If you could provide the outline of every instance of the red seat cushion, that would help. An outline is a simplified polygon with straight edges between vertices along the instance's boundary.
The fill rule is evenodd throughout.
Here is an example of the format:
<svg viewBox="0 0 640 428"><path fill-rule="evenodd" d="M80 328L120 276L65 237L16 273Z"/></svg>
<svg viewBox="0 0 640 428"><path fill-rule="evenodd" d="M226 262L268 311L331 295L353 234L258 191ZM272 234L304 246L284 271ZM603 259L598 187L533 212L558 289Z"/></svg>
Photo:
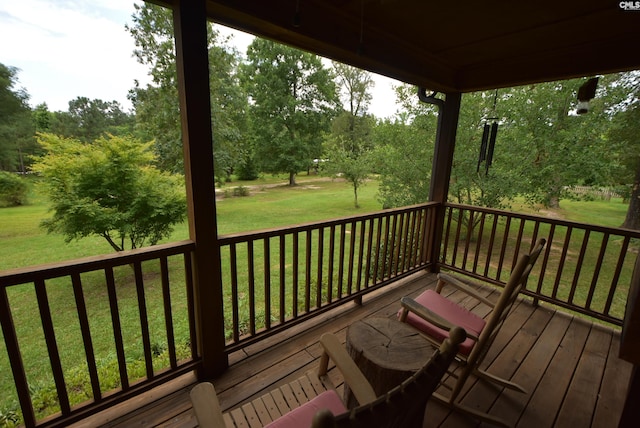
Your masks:
<svg viewBox="0 0 640 428"><path fill-rule="evenodd" d="M427 290L414 299L415 301L453 324L464 328L467 332L472 333L478 336L483 329L486 323L484 319L476 315L464 308L449 300L433 290ZM448 337L448 331L442 329L430 323L410 312L407 317L407 323L422 331L427 335L441 342ZM475 343L474 339L468 338L459 346L459 353L468 356Z"/></svg>
<svg viewBox="0 0 640 428"><path fill-rule="evenodd" d="M267 428L302 428L311 427L313 417L320 409L329 409L335 416L348 411L335 391L331 390L322 393L308 402L284 415L264 427Z"/></svg>

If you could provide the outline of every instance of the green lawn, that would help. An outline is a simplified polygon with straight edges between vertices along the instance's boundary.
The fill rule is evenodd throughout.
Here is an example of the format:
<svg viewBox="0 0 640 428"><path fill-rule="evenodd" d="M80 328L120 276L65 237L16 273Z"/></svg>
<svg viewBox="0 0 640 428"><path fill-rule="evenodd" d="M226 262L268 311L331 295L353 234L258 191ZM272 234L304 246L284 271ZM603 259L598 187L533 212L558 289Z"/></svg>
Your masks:
<svg viewBox="0 0 640 428"><path fill-rule="evenodd" d="M548 209L538 208L534 209L518 201L511 206L513 211L538 215L596 225L611 227L620 227L625 218L628 207L628 203L623 203L621 198L613 198L609 201L600 200L586 201L562 200L559 209Z"/></svg>
<svg viewBox="0 0 640 428"><path fill-rule="evenodd" d="M381 205L376 199L377 182L373 181L362 187L359 193L359 208L355 209L352 186L342 180L333 180L321 177L304 175L299 177L297 186L289 187L285 176L268 176L253 182L228 183L222 190L229 189L237 185L252 186L251 195L247 197L227 197L217 201L218 234L226 234L303 223L381 210ZM95 237L65 243L63 235L47 234L38 224L49 215L46 201L37 191L36 185L27 206L0 209L0 270L60 261L113 252L111 248L103 238ZM166 242L188 239L187 223L176 226L173 234Z"/></svg>

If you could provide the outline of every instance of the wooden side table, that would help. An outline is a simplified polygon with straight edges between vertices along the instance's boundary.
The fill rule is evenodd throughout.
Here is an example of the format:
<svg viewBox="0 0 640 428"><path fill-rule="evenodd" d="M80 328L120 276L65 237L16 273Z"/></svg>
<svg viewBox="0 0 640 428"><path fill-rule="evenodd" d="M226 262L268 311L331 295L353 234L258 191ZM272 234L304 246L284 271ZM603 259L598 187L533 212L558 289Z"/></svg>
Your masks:
<svg viewBox="0 0 640 428"><path fill-rule="evenodd" d="M388 318L370 318L355 322L347 329L346 347L350 355L372 386L378 397L401 383L426 364L435 351L433 345L424 338L412 327L404 323ZM358 404L349 388L345 384L345 402L350 409Z"/></svg>

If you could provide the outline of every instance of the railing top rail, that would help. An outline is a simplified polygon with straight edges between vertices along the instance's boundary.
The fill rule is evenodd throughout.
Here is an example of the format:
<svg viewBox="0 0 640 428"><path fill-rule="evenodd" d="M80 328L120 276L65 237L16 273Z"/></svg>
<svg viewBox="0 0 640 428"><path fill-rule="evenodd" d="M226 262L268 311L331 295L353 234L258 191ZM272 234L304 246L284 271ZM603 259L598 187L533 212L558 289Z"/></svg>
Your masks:
<svg viewBox="0 0 640 428"><path fill-rule="evenodd" d="M220 235L218 238L219 244L224 245L236 242L241 242L262 239L277 236L284 234L290 234L300 232L304 232L322 227L327 227L350 223L354 221L366 221L372 219L379 218L395 212L407 212L440 205L438 202L428 202L426 203L377 211L372 213L361 215L356 215L334 219L306 223L293 226L284 226L276 228L265 229L249 232L241 232L232 234Z"/></svg>
<svg viewBox="0 0 640 428"><path fill-rule="evenodd" d="M520 218L527 220L538 221L550 224L569 227L587 229L592 231L627 236L634 238L640 238L640 231L636 230L614 227L601 226L573 221L556 219L542 216L521 213L491 208L460 204L446 203L445 206L455 208L482 212L494 214L505 215Z"/></svg>
<svg viewBox="0 0 640 428"><path fill-rule="evenodd" d="M195 243L190 240L180 241L109 254L101 255L34 266L0 271L0 288L39 280L44 280L102 269L111 266L120 266L164 256L170 256L195 250Z"/></svg>

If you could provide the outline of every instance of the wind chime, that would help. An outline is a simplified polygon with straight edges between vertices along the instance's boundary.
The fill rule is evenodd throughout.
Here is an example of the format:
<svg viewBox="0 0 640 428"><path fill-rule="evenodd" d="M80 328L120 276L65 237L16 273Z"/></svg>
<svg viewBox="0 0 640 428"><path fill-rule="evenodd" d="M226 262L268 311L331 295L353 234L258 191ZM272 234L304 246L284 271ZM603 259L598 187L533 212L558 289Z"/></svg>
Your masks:
<svg viewBox="0 0 640 428"><path fill-rule="evenodd" d="M497 88L494 95L492 114L493 117L487 117L484 122L483 129L483 133L477 167L477 173L479 173L481 164L484 160L485 164L485 175L488 175L488 170L492 163L495 145L498 129L498 117L496 116Z"/></svg>

